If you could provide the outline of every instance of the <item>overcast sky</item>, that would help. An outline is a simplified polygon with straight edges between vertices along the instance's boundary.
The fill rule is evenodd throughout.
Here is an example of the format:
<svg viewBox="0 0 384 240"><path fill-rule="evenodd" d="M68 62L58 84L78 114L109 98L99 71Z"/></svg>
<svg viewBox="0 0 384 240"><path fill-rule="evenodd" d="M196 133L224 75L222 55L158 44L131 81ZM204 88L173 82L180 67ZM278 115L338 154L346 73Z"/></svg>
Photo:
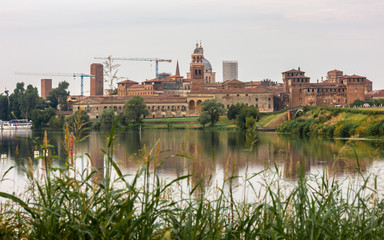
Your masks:
<svg viewBox="0 0 384 240"><path fill-rule="evenodd" d="M281 72L300 66L313 83L325 76L329 70L336 69L343 70L345 74L357 74L362 75L373 81L373 89L384 89L384 78L382 74L384 67L384 0L200 0L110 0L106 1L92 0L67 0L63 1L43 0L0 0L0 51L1 93L6 88L13 91L17 82L36 85L40 90L40 79L45 77L14 75L16 71L29 72L89 73L91 63L96 62L93 57L105 57L109 55L116 57L152 57L173 59L173 63L160 63L160 72L170 72L174 74L177 59L179 62L181 75L185 76L189 68L190 57L197 41L202 41L205 57L211 62L217 81L222 81L222 60L237 60L239 64L239 79L243 81L260 80L267 78L281 82ZM135 62L125 61L120 63L119 76L140 82L155 77L155 65L148 62ZM53 88L62 80L67 80L70 84L71 94L80 94L80 79L53 77ZM85 83L86 95L89 95L89 79Z"/></svg>

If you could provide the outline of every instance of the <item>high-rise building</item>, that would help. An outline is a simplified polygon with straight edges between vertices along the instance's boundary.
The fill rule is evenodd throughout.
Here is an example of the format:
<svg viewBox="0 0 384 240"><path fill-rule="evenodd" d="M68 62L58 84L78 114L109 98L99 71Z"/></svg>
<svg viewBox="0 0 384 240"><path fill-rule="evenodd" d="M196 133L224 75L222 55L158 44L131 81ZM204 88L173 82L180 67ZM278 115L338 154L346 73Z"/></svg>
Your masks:
<svg viewBox="0 0 384 240"><path fill-rule="evenodd" d="M41 79L41 96L42 98L46 98L49 94L49 93L52 89L52 79Z"/></svg>
<svg viewBox="0 0 384 240"><path fill-rule="evenodd" d="M103 86L104 82L103 77L103 65L99 63L93 63L91 66L90 73L96 77L90 77L90 96L101 95L103 95L103 90L104 92Z"/></svg>
<svg viewBox="0 0 384 240"><path fill-rule="evenodd" d="M223 81L231 80L236 79L238 80L238 62L236 61L223 61Z"/></svg>

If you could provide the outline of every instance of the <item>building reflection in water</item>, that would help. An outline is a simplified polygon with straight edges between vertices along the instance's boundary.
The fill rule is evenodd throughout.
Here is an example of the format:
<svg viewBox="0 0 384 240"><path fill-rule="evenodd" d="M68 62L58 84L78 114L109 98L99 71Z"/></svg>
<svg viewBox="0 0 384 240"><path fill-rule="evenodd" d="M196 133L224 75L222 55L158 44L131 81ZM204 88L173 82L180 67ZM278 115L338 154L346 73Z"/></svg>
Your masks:
<svg viewBox="0 0 384 240"><path fill-rule="evenodd" d="M119 134L115 139L113 159L118 162L123 174L134 174L143 163L138 162L135 155L142 147L151 148L156 141L160 140L160 152L159 159L165 160L158 168L158 172L161 177L172 179L189 174L193 175L193 185L201 184L203 191L221 184L224 174L240 175L247 168L259 171L267 167L273 167L275 163L282 168L285 178L294 180L298 177L300 166L304 169L307 174L313 170L326 168L328 172L337 175L353 172L357 165L357 157L362 171L369 169L375 159L382 158L383 143L375 141L353 141L331 140L316 137L308 138L301 138L288 135L281 135L274 133L258 133L257 138L252 151L250 151L246 133L238 131L221 131L178 129L143 129L142 131L128 130ZM78 155L84 158L83 166L86 166L87 158L84 154L88 153L95 168L103 170L105 157L100 149L107 150L105 145L106 133L100 132L90 132L87 140L78 144ZM0 152L8 154L16 166L23 166L26 162L20 159L27 159L29 154L33 155L33 146L23 140L1 137ZM59 153L63 137L63 133L49 133L50 143L57 147L53 150ZM20 154L16 156L16 144ZM101 171L98 178L102 177L105 172ZM239 180L235 180L232 184L237 184Z"/></svg>

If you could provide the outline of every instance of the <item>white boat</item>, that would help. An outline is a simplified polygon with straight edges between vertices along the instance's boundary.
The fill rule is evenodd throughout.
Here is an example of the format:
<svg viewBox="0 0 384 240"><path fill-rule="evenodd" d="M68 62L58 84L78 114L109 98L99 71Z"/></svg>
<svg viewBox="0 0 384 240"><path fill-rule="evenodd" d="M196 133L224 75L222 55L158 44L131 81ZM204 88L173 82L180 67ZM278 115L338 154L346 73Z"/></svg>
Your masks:
<svg viewBox="0 0 384 240"><path fill-rule="evenodd" d="M14 119L16 120L6 121L0 121L0 130L27 130L31 129L32 125L31 121L29 121L26 119Z"/></svg>

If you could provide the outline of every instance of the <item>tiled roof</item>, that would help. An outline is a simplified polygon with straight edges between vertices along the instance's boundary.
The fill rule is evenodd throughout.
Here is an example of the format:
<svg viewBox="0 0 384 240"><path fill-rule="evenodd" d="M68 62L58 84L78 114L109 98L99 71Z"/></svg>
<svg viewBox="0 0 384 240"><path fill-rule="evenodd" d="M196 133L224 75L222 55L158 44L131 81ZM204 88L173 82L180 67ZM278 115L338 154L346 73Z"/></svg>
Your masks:
<svg viewBox="0 0 384 240"><path fill-rule="evenodd" d="M340 70L335 69L330 71L327 73L336 72L343 72Z"/></svg>
<svg viewBox="0 0 384 240"><path fill-rule="evenodd" d="M290 69L292 70L289 70L281 73L297 72L299 72L303 73L305 72L298 70L294 69Z"/></svg>
<svg viewBox="0 0 384 240"><path fill-rule="evenodd" d="M345 75L342 77L347 78L365 78L367 77L357 75L355 74L351 75Z"/></svg>
<svg viewBox="0 0 384 240"><path fill-rule="evenodd" d="M160 78L154 78L156 79L152 79L144 81L145 82L170 82L174 80L167 78L158 79Z"/></svg>
<svg viewBox="0 0 384 240"><path fill-rule="evenodd" d="M211 94L218 93L216 94L225 93L265 93L272 93L274 92L267 88L231 88L229 89L218 89L202 90L194 91L193 94Z"/></svg>
<svg viewBox="0 0 384 240"><path fill-rule="evenodd" d="M131 80L128 79L123 81L118 82L118 84L128 83L133 84L138 84L138 82Z"/></svg>
<svg viewBox="0 0 384 240"><path fill-rule="evenodd" d="M174 95L166 94L162 95L156 96L140 96L144 99L144 103L147 104L164 103L185 103L186 101L186 97L182 97ZM85 99L79 102L85 101L88 99L99 103L100 104L122 104L126 102L128 100L134 96L90 96Z"/></svg>

